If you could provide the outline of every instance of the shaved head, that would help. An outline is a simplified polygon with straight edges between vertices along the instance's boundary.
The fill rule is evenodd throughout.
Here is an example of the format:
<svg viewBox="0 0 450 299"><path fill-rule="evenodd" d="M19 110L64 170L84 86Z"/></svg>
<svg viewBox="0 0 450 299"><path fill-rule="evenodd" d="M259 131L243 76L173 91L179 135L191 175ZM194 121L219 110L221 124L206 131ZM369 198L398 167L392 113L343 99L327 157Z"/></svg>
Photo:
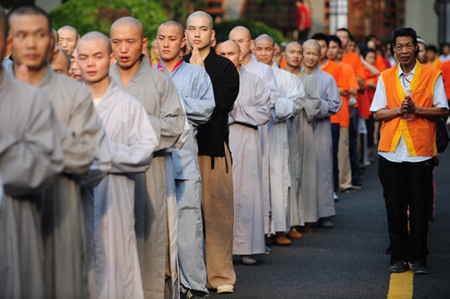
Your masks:
<svg viewBox="0 0 450 299"><path fill-rule="evenodd" d="M112 32L114 28L119 27L133 27L137 29L139 33L141 38L144 38L144 28L141 22L138 20L132 17L126 16L128 17L124 17L120 18L113 23L110 28L110 37Z"/></svg>
<svg viewBox="0 0 450 299"><path fill-rule="evenodd" d="M238 53L241 52L239 45L239 44L232 40L228 40L226 41L222 43L221 42L220 49L222 49L222 47L226 47L227 46L232 45L234 48Z"/></svg>
<svg viewBox="0 0 450 299"><path fill-rule="evenodd" d="M213 29L213 20L211 16L207 13L203 11L196 11L189 15L186 22L187 26L188 27L190 20L194 18L203 18L207 20L208 25L211 30Z"/></svg>
<svg viewBox="0 0 450 299"><path fill-rule="evenodd" d="M320 52L321 47L319 43L318 44L317 40L311 39L309 39L305 41L302 46L303 46L303 48L309 47L314 46L312 47L317 47L319 50Z"/></svg>
<svg viewBox="0 0 450 299"><path fill-rule="evenodd" d="M286 53L288 51L290 47L295 45L296 46L302 46L301 44L296 41L295 41L288 43L285 48Z"/></svg>
<svg viewBox="0 0 450 299"><path fill-rule="evenodd" d="M98 41L103 42L107 50L107 53L110 54L112 53L112 50L110 41L108 37L102 33L101 32L93 31L83 35L78 43L77 48L78 48L80 44L85 41Z"/></svg>
<svg viewBox="0 0 450 299"><path fill-rule="evenodd" d="M266 41L272 43L273 46L275 46L275 41L272 37L267 34L263 34L259 36L255 39L255 44L256 44L261 41Z"/></svg>
<svg viewBox="0 0 450 299"><path fill-rule="evenodd" d="M66 25L58 29L58 33L59 32L62 30L69 30L74 32L77 37L78 37L78 32L75 27L68 25Z"/></svg>
<svg viewBox="0 0 450 299"><path fill-rule="evenodd" d="M167 21L161 24L158 29L158 34L160 30L160 29L165 26L173 26L178 28L179 35L183 38L184 36L184 26L180 23L176 21L170 20L171 21ZM155 41L156 43L156 40Z"/></svg>
<svg viewBox="0 0 450 299"><path fill-rule="evenodd" d="M243 26L236 26L230 31L229 36L230 40L233 34L241 33L241 36L245 36L246 38L251 39L251 33L248 28L247 28Z"/></svg>

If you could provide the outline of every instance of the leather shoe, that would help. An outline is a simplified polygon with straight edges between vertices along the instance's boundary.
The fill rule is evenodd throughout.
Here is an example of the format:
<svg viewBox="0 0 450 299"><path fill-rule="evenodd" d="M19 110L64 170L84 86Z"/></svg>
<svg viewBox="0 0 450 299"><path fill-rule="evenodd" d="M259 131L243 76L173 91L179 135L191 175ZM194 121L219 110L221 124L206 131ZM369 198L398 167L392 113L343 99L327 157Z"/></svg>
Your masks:
<svg viewBox="0 0 450 299"><path fill-rule="evenodd" d="M425 262L423 261L415 261L412 263L412 267L411 267L413 274L427 274L429 270L428 269Z"/></svg>
<svg viewBox="0 0 450 299"><path fill-rule="evenodd" d="M402 273L409 270L409 264L406 262L400 261L396 261L398 262L394 262L389 268L390 273Z"/></svg>
<svg viewBox="0 0 450 299"><path fill-rule="evenodd" d="M291 245L291 241L283 235L279 235L281 236L277 236L274 240L275 243L279 245L285 246L287 245Z"/></svg>
<svg viewBox="0 0 450 299"><path fill-rule="evenodd" d="M287 235L290 239L295 239L297 240L302 238L302 234L299 232L294 228L292 228Z"/></svg>

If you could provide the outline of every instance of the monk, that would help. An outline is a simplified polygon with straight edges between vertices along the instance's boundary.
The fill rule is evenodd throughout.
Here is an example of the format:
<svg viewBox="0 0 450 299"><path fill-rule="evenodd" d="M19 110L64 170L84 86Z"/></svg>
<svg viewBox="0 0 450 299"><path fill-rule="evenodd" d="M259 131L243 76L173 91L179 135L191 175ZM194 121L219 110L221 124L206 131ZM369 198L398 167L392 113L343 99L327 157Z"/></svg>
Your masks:
<svg viewBox="0 0 450 299"><path fill-rule="evenodd" d="M231 41L225 41L220 47L220 55L229 59L233 62L240 74L240 90L233 109L229 114L230 134L230 147L233 154L233 163L234 191L235 209L233 243L233 254L240 255L243 264L252 265L258 262L252 255L265 253L264 228L264 206L262 194L262 163L261 144L257 126L265 125L269 120L271 107L270 100L270 86L264 84L261 78L246 70L239 62L241 55L238 43Z"/></svg>
<svg viewBox="0 0 450 299"><path fill-rule="evenodd" d="M45 298L45 280L43 242L38 208L36 204L35 196L52 182L63 168L63 156L60 132L60 125L57 120L49 98L43 90L12 78L4 69L0 66L0 140L0 238L1 242L0 251L0 298ZM2 7L0 5L0 64L4 57L7 44L6 17ZM8 45L13 40L9 38Z"/></svg>
<svg viewBox="0 0 450 299"><path fill-rule="evenodd" d="M298 140L292 136L296 134L294 125L296 115L304 108L304 90L301 81L294 75L286 71L279 68L277 64L273 61L275 40L267 34L262 34L255 41L255 56L257 60L270 66L274 72L279 92L277 100L274 107L274 112L269 124L268 134L263 138L268 138L269 147L269 151L265 154L269 156L270 196L270 204L273 216L275 235L274 242L279 245L290 245L291 241L283 234L288 231L292 239L299 239L302 237L301 233L290 229L290 202L295 202L299 189L299 159L293 159L297 154L299 150Z"/></svg>
<svg viewBox="0 0 450 299"><path fill-rule="evenodd" d="M311 39L303 43L304 56L303 64L305 73L310 76L315 80L319 87L321 103L320 113L315 117L314 140L316 157L317 191L318 209L319 223L321 227L330 228L334 227L334 219L332 218L335 214L333 191L332 158L332 145L330 116L338 111L341 107L341 100L336 83L332 76L321 70L318 65L320 54L320 44L315 40Z"/></svg>
<svg viewBox="0 0 450 299"><path fill-rule="evenodd" d="M275 78L274 72L269 65L259 62L251 52L251 49L254 45L254 41L251 37L251 33L246 27L240 26L236 26L229 32L229 39L237 42L240 48L242 55L240 62L247 70L262 78L266 85L270 85L271 90L270 98L272 110L278 97L278 87ZM263 188L264 210L264 218L265 234L269 236L275 233L273 219L271 216L270 193L269 182L269 159L268 152L269 148L268 138L261 138L263 156L262 156ZM268 124L258 127L261 136L267 136L268 132ZM270 247L266 247L266 253L270 253Z"/></svg>
<svg viewBox="0 0 450 299"><path fill-rule="evenodd" d="M156 148L149 170L144 174L136 174L135 207L135 226L144 290L144 297L149 298L164 298L164 294L173 291L173 297L179 293L177 247L177 216L176 199L174 195L175 184L174 180L171 153L174 149L182 147L183 142L176 144L185 129L186 116L172 80L160 72L153 69L148 61L142 53L148 42L141 22L131 17L124 17L115 21L110 28L110 38L114 55L117 62L110 68L110 74L120 88L138 100L144 107L158 138L159 144ZM171 171L166 178L166 168ZM168 158L170 166L166 167L166 160ZM168 187L170 182L170 192L168 197Z"/></svg>
<svg viewBox="0 0 450 299"><path fill-rule="evenodd" d="M311 224L317 222L318 218L317 186L316 175L316 169L313 127L313 119L320 111L321 103L320 98L319 89L315 81L312 77L305 74L300 68L303 61L303 47L297 42L291 42L285 47L286 66L285 70L299 77L303 84L305 91L305 108L299 115L296 125L299 129L297 131L297 137L300 148L298 157L294 157L300 160L300 186L299 195L294 202L291 202L291 226L303 226L303 231L309 233L314 232Z"/></svg>
<svg viewBox="0 0 450 299"><path fill-rule="evenodd" d="M77 31L74 27L67 25L58 29L57 34L58 32L58 38L57 45L61 47L66 51L69 56L72 56L74 50L78 41L78 33Z"/></svg>
<svg viewBox="0 0 450 299"><path fill-rule="evenodd" d="M51 62L51 66L56 73L65 74L63 75L69 76L70 61L70 57L69 56L65 50L58 46L55 46L52 57Z"/></svg>
<svg viewBox="0 0 450 299"><path fill-rule="evenodd" d="M143 297L143 292L140 267L137 251L134 224L134 183L133 174L146 171L149 167L153 150L157 145L157 137L148 119L143 106L136 100L118 88L109 76L110 60L114 58L109 40L104 34L97 32L90 32L82 37L77 45L79 66L88 87L92 91L94 104L102 120L111 147L112 163L112 168L107 176L93 189L94 213L95 265L96 294L90 296L105 298Z"/></svg>
<svg viewBox="0 0 450 299"><path fill-rule="evenodd" d="M203 221L201 206L201 180L198 162L197 128L209 120L215 107L214 96L211 80L205 70L197 65L186 63L181 57L181 50L186 44L183 25L175 21L167 21L159 26L156 43L160 58L155 68L169 76L173 81L176 87L187 116L188 135L184 146L178 151L173 152L173 168L175 181L178 212L178 252L180 271L181 292L187 297L204 298L208 293L206 286L207 280L203 246L204 242Z"/></svg>
<svg viewBox="0 0 450 299"><path fill-rule="evenodd" d="M209 46L215 35L212 18L208 13L197 11L188 16L186 27L186 37L192 49L192 53L183 57L185 61L205 68L211 79L213 87L216 106L210 119L207 123L199 126L197 138L199 153L199 162L202 180L202 202L205 230L206 254L206 265L208 280L208 288L217 289L217 293L233 293L236 278L232 258L233 226L234 211L232 170L229 146L228 114L232 109L239 91L239 75L233 64L227 59L217 55L214 49Z"/></svg>
<svg viewBox="0 0 450 299"><path fill-rule="evenodd" d="M89 168L97 151L101 129L100 121L93 105L90 91L83 85L66 76L54 73L47 60L49 51L53 51L50 19L47 13L39 8L35 7L24 6L16 9L8 15L9 29L9 35L12 39L12 48L14 59L14 63L9 71L14 76L44 89L51 99L56 116L62 124L62 142L64 153L64 167L62 175L58 176L55 182L40 194L39 200L43 231L46 268L46 293L47 297L66 298L88 297L85 236L84 231L84 219L78 177L84 174ZM29 48L24 45L31 40L20 38L25 34L30 34L39 33L33 41L34 55L28 55Z"/></svg>

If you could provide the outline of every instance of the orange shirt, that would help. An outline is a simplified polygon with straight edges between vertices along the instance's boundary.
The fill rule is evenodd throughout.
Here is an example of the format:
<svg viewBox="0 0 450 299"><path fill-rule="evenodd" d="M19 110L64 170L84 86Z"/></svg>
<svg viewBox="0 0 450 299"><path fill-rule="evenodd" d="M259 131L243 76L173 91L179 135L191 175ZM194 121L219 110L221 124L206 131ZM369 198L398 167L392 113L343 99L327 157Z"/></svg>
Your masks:
<svg viewBox="0 0 450 299"><path fill-rule="evenodd" d="M437 58L435 58L435 59L431 64L429 61L428 65L429 64L433 66L439 70L441 70L442 66L443 63Z"/></svg>
<svg viewBox="0 0 450 299"><path fill-rule="evenodd" d="M447 99L450 99L450 61L448 61L443 63L442 64L441 70L442 72L442 76L444 83L445 92L446 92Z"/></svg>
<svg viewBox="0 0 450 299"><path fill-rule="evenodd" d="M376 56L376 60L375 65L377 69L381 72L385 70L387 68L384 61L383 57L377 54Z"/></svg>
<svg viewBox="0 0 450 299"><path fill-rule="evenodd" d="M349 64L353 69L356 76L356 77L363 78L364 78L364 69L359 55L353 52L349 51L347 54L342 57L342 62Z"/></svg>
<svg viewBox="0 0 450 299"><path fill-rule="evenodd" d="M373 76L371 72L366 68L365 67L366 82L373 82L376 84L377 84L379 76ZM366 85L366 89L370 106L372 103L375 92L375 89L371 87L367 86L367 83Z"/></svg>
<svg viewBox="0 0 450 299"><path fill-rule="evenodd" d="M348 81L345 80L342 70L340 66L340 65L333 61L329 60L328 61L328 62L321 70L326 72L331 75L332 75L335 80L338 87L344 90L348 90Z"/></svg>
<svg viewBox="0 0 450 299"><path fill-rule="evenodd" d="M331 123L339 123L340 127L349 128L350 120L350 109L348 104L349 96L341 96L342 104L341 108L339 112L331 116ZM341 69L342 73L342 77L346 84L346 88L343 90L349 90L353 88L357 90L359 87L355 76L352 67L344 63L337 64Z"/></svg>

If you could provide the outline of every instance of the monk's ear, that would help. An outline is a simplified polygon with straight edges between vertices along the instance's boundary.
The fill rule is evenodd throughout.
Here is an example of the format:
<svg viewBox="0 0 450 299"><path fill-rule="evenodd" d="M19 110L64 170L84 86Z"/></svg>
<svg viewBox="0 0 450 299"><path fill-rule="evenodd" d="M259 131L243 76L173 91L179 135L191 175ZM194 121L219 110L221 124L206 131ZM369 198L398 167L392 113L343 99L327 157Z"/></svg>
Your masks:
<svg viewBox="0 0 450 299"><path fill-rule="evenodd" d="M13 38L10 36L6 38L6 46L5 57L10 58L10 57L12 54L12 44Z"/></svg>
<svg viewBox="0 0 450 299"><path fill-rule="evenodd" d="M181 43L181 48L185 47L187 41L185 37L183 37Z"/></svg>
<svg viewBox="0 0 450 299"><path fill-rule="evenodd" d="M211 30L211 42L214 38L215 40L215 30Z"/></svg>
<svg viewBox="0 0 450 299"><path fill-rule="evenodd" d="M148 38L143 38L143 44L142 51L143 51L147 48L148 42Z"/></svg>
<svg viewBox="0 0 450 299"><path fill-rule="evenodd" d="M250 52L253 53L254 53L254 42L253 38L250 42Z"/></svg>
<svg viewBox="0 0 450 299"><path fill-rule="evenodd" d="M243 52L239 52L239 62L241 62L243 58Z"/></svg>
<svg viewBox="0 0 450 299"><path fill-rule="evenodd" d="M110 62L110 66L111 66L116 62L114 53L111 53L109 56Z"/></svg>

